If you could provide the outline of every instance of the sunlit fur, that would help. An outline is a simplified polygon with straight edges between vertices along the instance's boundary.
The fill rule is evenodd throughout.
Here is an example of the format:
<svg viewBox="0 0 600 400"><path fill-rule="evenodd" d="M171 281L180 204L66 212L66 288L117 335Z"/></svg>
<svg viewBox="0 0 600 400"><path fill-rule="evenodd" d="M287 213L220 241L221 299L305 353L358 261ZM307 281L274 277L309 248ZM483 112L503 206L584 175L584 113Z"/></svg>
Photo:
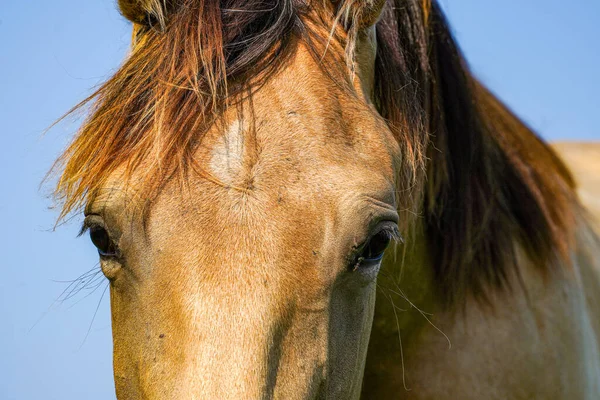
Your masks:
<svg viewBox="0 0 600 400"><path fill-rule="evenodd" d="M236 112L252 103L264 109L262 91L300 61L318 81L314 88L332 87L351 104L360 101L367 110L372 103L395 139L400 156L394 160L396 201L402 232L409 244L386 259L384 271L393 282L420 282L408 296L441 313L440 324L452 336L476 338L457 329L453 313L468 310L493 328L521 324L513 315L527 305L527 296L539 294L547 308L556 303L539 282L546 280L578 299L577 289L561 287L563 278L585 267L594 271L592 256L573 257L594 234L582 240L582 218L571 175L556 154L499 101L469 71L436 1L399 0L331 3L267 0L253 3L243 0L215 1L132 1L120 0L122 13L136 24L133 50L121 68L93 95L76 107L91 105L90 116L55 167L61 174L55 195L64 205L61 217L96 201L119 176L120 189L134 187L144 224L152 226L150 210L169 185L178 181L180 186L198 177L214 186L241 193L253 193L252 175L231 183L213 174L199 157L205 142L215 144L208 132L227 130ZM381 399L393 392L382 381L390 382L394 391L405 385L403 351L396 347L398 330L408 330L412 349L438 348L418 335L426 318L396 320L392 283L385 292L392 308L382 309L384 303L378 302L365 382L365 398L376 392ZM443 386L432 384L430 392L421 386L444 371L425 368L416 380L425 394L402 392L403 397L438 398ZM505 295L515 303L505 303L506 319L498 318L497 325L486 320L486 306L502 304ZM598 373L597 347L587 361L588 373ZM582 378L589 390L581 392L566 390L566 394L591 393L599 387ZM581 305L574 299L572 309L557 310L557 315L567 315ZM423 360L414 350L405 361ZM299 57L303 48L313 61ZM258 154L247 154L251 163L257 161ZM579 330L589 329L589 321L585 320ZM513 398L528 398L526 390ZM597 343L592 334L585 343ZM497 391L496 398L512 392ZM575 343L563 335L555 338ZM428 268L410 268L411 263ZM589 272L592 282L598 272ZM113 313L113 321L124 318Z"/></svg>

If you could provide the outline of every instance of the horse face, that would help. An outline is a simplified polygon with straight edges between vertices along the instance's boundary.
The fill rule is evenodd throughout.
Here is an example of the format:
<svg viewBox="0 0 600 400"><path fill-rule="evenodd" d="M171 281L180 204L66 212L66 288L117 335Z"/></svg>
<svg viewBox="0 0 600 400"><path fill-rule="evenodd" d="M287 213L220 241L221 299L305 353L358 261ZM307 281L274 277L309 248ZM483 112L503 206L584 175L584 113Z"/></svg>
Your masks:
<svg viewBox="0 0 600 400"><path fill-rule="evenodd" d="M209 398L254 399L350 399L359 397L374 308L376 280L385 251L398 232L395 191L400 149L392 133L370 103L375 49L373 25L384 2L348 2L342 22L357 29L347 33L355 45L344 48L330 32L331 26L317 27L320 16L307 22L329 41L315 57L315 47L298 36L288 34L286 60L257 85L250 84L252 95L238 92L220 111L216 122L195 141L190 164L161 179L160 189L148 195L144 164L156 162L152 156L135 164L125 158L120 166L86 175L102 177L102 185L88 190L85 225L100 254L102 270L110 281L115 380L118 398L171 399ZM172 90L186 94L185 86L221 54L226 63L232 55L224 37L214 49L208 36L261 28L234 10L252 6L243 2L227 11L193 1L119 0L122 13L134 23L134 59L109 85L114 95L100 95L103 104L120 117L118 129L111 119L88 128L113 126L112 133L99 136L125 143L109 150L104 162L128 157L122 148L134 149L162 136L156 110L160 107L162 83L177 82L179 75L188 76ZM97 153L97 141L89 153L85 129L73 146L64 182L81 175L71 172L71 166ZM276 25L289 16L290 3L273 2L280 16L275 22L262 2L251 15L265 14L261 21ZM165 80L156 78L155 48L172 48L172 54L157 53L174 62L161 70L172 74ZM186 95L178 98L193 107L169 114L174 123L186 119L196 104ZM344 60L352 47L356 70L351 74ZM236 45L262 47L251 35L245 40L237 39ZM337 2L320 10L330 18ZM157 129L144 130L152 113ZM340 68L325 68L323 55ZM171 130L179 134L192 125L182 125ZM171 151L158 140L153 148ZM121 83L133 91L124 97ZM102 109L93 118L104 118ZM193 29L207 30L198 36ZM149 85L153 75L159 83ZM129 79L139 83L126 86ZM197 113L206 116L206 107Z"/></svg>
<svg viewBox="0 0 600 400"><path fill-rule="evenodd" d="M102 269L111 282L111 301L114 344L114 370L118 397L154 399L220 398L351 399L359 396L374 307L376 279L383 255L397 229L398 217L395 202L395 180L399 148L388 128L362 97L339 88L300 43L288 66L248 100L231 109L206 135L195 156L203 174L188 173L184 184L173 178L150 203L136 193L136 174L125 181L119 172L113 174L100 194L87 207L86 223L99 250Z"/></svg>

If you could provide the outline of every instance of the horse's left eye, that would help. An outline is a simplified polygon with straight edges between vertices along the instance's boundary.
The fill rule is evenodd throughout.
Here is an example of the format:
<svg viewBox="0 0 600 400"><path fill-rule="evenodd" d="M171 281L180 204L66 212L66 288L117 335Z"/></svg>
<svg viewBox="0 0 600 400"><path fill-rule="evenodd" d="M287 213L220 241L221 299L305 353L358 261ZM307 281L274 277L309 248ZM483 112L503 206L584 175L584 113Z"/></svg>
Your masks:
<svg viewBox="0 0 600 400"><path fill-rule="evenodd" d="M390 229L384 228L370 238L366 243L359 247L359 251L354 256L351 263L350 268L353 271L360 269L378 266L383 257L385 252L391 241L397 234L395 229Z"/></svg>
<svg viewBox="0 0 600 400"><path fill-rule="evenodd" d="M382 230L371 238L367 244L363 248L359 256L364 260L373 262L381 260L391 240L391 236L389 232Z"/></svg>

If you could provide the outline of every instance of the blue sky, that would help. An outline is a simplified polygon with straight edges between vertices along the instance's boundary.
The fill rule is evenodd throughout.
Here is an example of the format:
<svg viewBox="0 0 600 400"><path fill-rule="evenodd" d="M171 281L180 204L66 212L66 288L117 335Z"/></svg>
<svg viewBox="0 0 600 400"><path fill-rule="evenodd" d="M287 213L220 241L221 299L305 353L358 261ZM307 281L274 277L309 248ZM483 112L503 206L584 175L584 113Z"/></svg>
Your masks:
<svg viewBox="0 0 600 400"><path fill-rule="evenodd" d="M43 130L80 100L116 69L128 48L130 27L118 14L112 0L41 0L19 1L0 0L0 119L1 123L0 170L2 193L0 197L1 242L0 317L0 399L113 399L109 302L106 294L86 340L86 335L104 286L87 298L82 294L60 305L51 305L66 285L57 281L71 280L93 268L97 261L96 252L86 238L76 239L80 217L52 232L57 211L50 209L49 186L38 188L43 176L77 128L77 120L67 120L42 137ZM600 140L600 128L597 120L600 109L600 52L597 41L600 36L600 3L596 0L512 0L496 1L474 0L442 0L458 39L476 73L521 116L548 140L577 139Z"/></svg>

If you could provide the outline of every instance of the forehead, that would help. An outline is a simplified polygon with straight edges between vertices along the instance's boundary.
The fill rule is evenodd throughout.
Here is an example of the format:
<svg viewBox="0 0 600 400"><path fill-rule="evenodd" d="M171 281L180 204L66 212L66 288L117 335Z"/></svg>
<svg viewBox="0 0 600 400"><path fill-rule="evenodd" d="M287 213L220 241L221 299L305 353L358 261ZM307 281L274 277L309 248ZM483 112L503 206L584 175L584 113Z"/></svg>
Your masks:
<svg viewBox="0 0 600 400"><path fill-rule="evenodd" d="M199 150L198 157L207 173L227 187L250 191L292 192L330 194L351 190L364 194L374 194L394 189L395 163L399 157L397 144L384 122L372 108L351 89L340 87L318 67L310 56L300 52L291 64L248 100L228 111L221 122L210 131Z"/></svg>
<svg viewBox="0 0 600 400"><path fill-rule="evenodd" d="M223 173L223 179L232 179L236 166L243 175L248 173L246 169L256 163L278 163L293 160L308 167L318 165L319 170L325 166L362 166L368 169L380 169L382 162L392 169L393 159L398 156L398 146L385 123L351 83L345 82L347 76L333 76L333 71L324 72L307 51L300 48L291 62L248 100L226 113L222 123L212 129L201 151L200 158L208 161L209 168L218 174ZM229 167L226 171L222 168L225 164Z"/></svg>
<svg viewBox="0 0 600 400"><path fill-rule="evenodd" d="M189 174L187 196L179 192L175 183L168 183L151 207L154 215L159 214L168 219L180 214L179 210L190 208L201 208L208 219L234 219L237 210L244 214L247 210L273 206L290 214L295 209L307 214L309 210L308 204L320 203L320 209L335 207L358 198L370 198L390 204L394 203L393 194L397 166L399 161L399 148L387 126L370 105L348 86L339 85L317 65L309 53L300 49L289 64L250 97L229 108L203 138L195 157L200 174Z"/></svg>

